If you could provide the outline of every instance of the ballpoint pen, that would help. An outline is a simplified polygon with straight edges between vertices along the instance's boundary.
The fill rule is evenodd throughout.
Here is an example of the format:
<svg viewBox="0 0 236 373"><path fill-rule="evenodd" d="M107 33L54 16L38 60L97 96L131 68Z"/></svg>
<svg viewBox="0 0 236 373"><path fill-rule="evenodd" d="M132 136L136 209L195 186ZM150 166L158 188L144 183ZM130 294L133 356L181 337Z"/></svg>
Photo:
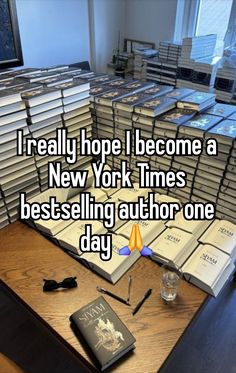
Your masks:
<svg viewBox="0 0 236 373"><path fill-rule="evenodd" d="M127 302L131 301L130 300L131 287L132 283L132 278L133 277L129 276L128 289L128 293Z"/></svg>
<svg viewBox="0 0 236 373"><path fill-rule="evenodd" d="M104 294L106 294L111 297L117 300L122 303L126 304L126 305L130 306L129 302L126 300L116 295L105 289L98 286L95 288L100 292Z"/></svg>
<svg viewBox="0 0 236 373"><path fill-rule="evenodd" d="M151 287L144 295L143 297L138 303L135 307L132 313L134 316L137 313L140 308L147 298L151 295L152 291Z"/></svg>

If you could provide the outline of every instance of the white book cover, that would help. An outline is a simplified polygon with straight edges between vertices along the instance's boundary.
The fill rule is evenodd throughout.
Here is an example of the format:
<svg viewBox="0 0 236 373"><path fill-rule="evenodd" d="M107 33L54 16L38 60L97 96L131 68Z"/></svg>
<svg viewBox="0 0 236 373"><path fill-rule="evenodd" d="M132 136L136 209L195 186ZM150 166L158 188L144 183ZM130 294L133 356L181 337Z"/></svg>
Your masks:
<svg viewBox="0 0 236 373"><path fill-rule="evenodd" d="M236 249L236 225L228 221L224 220L215 220L215 221L200 238L199 241L202 243L211 245L215 247L228 254L234 258Z"/></svg>
<svg viewBox="0 0 236 373"><path fill-rule="evenodd" d="M69 224L66 224L70 226L68 226L56 235L55 237L59 242L59 243L62 247L74 252L79 255L83 254L80 250L79 243L80 238L85 232L85 225L90 224L92 225L92 234L103 234L107 232L103 225L100 221L94 220L87 220L89 221L83 220L74 221L72 220L68 220Z"/></svg>
<svg viewBox="0 0 236 373"><path fill-rule="evenodd" d="M229 255L217 249L212 246L207 244L203 245L200 244L195 251L182 268L182 272L184 273L187 279L191 282L191 277L193 277L199 281L199 286L205 290L209 292L212 290L214 296L214 288L227 267L230 265L231 261ZM194 281L197 286L198 282ZM203 286L206 285L206 288Z"/></svg>
<svg viewBox="0 0 236 373"><path fill-rule="evenodd" d="M167 228L162 234L151 243L151 246L155 256L162 258L167 261L177 264L177 260L183 256L184 256L185 252L190 250L190 246L193 246L193 235L191 234L176 228Z"/></svg>
<svg viewBox="0 0 236 373"><path fill-rule="evenodd" d="M170 228L177 228L187 232L195 235L199 235L206 230L213 221L207 220L189 220L185 219L182 209L181 211L177 213L174 220L171 220L166 223L166 226Z"/></svg>
<svg viewBox="0 0 236 373"><path fill-rule="evenodd" d="M147 198L149 192L152 192L152 190L147 188L139 188L139 184L138 183L134 183L133 186L133 188L122 188L115 193L113 194L113 198L117 200L118 202L118 200L126 202L136 202L138 201L138 197L143 197Z"/></svg>
<svg viewBox="0 0 236 373"><path fill-rule="evenodd" d="M143 245L145 246L149 246L152 241L163 232L166 228L164 222L165 221L158 220L160 221L154 220L131 220L124 225L115 232L119 235L120 235L124 236L127 240L126 245L128 245L128 241L132 231L132 228L134 224L138 224L143 241Z"/></svg>

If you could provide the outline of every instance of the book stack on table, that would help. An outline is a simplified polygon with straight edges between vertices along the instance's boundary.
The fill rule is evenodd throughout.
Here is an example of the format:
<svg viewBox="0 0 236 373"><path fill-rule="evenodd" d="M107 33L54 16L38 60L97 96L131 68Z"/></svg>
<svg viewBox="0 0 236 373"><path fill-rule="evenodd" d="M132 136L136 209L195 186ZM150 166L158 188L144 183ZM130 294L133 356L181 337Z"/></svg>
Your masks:
<svg viewBox="0 0 236 373"><path fill-rule="evenodd" d="M28 127L33 137L37 139L43 137L48 139L52 136L56 137L56 129L62 126L61 115L63 111L61 95L61 91L56 88L41 87L30 91L24 92L20 95L24 101L27 108L27 117ZM48 161L63 161L63 159L58 156L53 158L47 155L43 157L35 154L35 163L37 168L41 190L45 190L47 188L48 174ZM64 162L64 167L66 167L65 160Z"/></svg>
<svg viewBox="0 0 236 373"><path fill-rule="evenodd" d="M156 138L155 129L155 120L158 116L167 111L173 109L176 105L176 101L170 98L163 96L154 96L145 101L138 104L134 107L133 122L133 128L141 130L140 136L147 139L150 138ZM132 174L137 182L139 175L139 173L136 167L136 163L141 161L146 162L150 162L154 169L160 170L160 163L158 163L157 157L138 156L134 156L132 151L131 163L131 167L136 171ZM157 190L166 193L161 187ZM149 90L154 90L154 88Z"/></svg>
<svg viewBox="0 0 236 373"><path fill-rule="evenodd" d="M210 131L209 136L216 138L218 142L218 158L224 159L224 166L223 175L219 189L217 197L216 206L216 216L222 219L228 220L236 224L236 202L235 204L236 189L235 185L236 175L236 121L232 119L232 117L236 119L235 114L228 118L229 119L224 120L216 126Z"/></svg>
<svg viewBox="0 0 236 373"><path fill-rule="evenodd" d="M75 78L73 81L62 84L56 85L55 88L61 91L63 108L63 112L62 116L63 122L63 126L67 128L68 134L68 138L77 138L77 152L78 158L76 163L69 165L69 169L76 169L80 168L84 166L91 161L91 157L83 156L82 158L80 155L80 129L82 128L86 129L86 135L89 139L92 135L92 119L89 104L90 106L90 96L89 92L90 84L84 80Z"/></svg>

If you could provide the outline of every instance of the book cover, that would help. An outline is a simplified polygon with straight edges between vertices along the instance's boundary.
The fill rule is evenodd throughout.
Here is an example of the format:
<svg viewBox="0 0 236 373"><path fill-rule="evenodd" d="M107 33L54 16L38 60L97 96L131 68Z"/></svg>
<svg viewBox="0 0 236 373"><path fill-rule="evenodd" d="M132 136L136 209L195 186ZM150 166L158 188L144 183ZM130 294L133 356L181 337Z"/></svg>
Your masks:
<svg viewBox="0 0 236 373"><path fill-rule="evenodd" d="M135 109L136 112L140 112L142 111L142 109L150 111L152 111L157 115L162 112L165 111L172 109L174 104L173 105L173 100L166 97L160 97L156 98L153 98L141 104L137 105L137 106Z"/></svg>
<svg viewBox="0 0 236 373"><path fill-rule="evenodd" d="M222 121L212 128L209 132L209 134L214 134L216 135L228 137L234 139L236 138L236 121L226 119Z"/></svg>
<svg viewBox="0 0 236 373"><path fill-rule="evenodd" d="M182 100L181 101L183 102L195 104L203 104L207 101L210 100L214 100L215 98L215 94L208 93L204 92L194 92L194 93L186 97Z"/></svg>
<svg viewBox="0 0 236 373"><path fill-rule="evenodd" d="M192 119L183 124L183 127L188 127L196 129L198 129L204 132L207 131L215 125L220 121L220 118L219 117L206 114L198 114ZM180 129L183 130L183 128Z"/></svg>
<svg viewBox="0 0 236 373"><path fill-rule="evenodd" d="M81 334L94 355L102 370L106 368L129 350L134 348L135 339L124 324L103 297L99 297L71 315L70 320L75 330Z"/></svg>
<svg viewBox="0 0 236 373"><path fill-rule="evenodd" d="M234 113L236 112L236 106L232 105L218 103L216 104L207 110L206 111L205 113L219 116L223 118L225 118L230 116Z"/></svg>
<svg viewBox="0 0 236 373"><path fill-rule="evenodd" d="M170 92L173 91L173 87L172 86L164 85L155 85L155 86L144 90L143 93L151 96L156 97L161 96Z"/></svg>
<svg viewBox="0 0 236 373"><path fill-rule="evenodd" d="M189 109L184 109L176 108L172 110L171 110L157 118L158 123L160 121L172 123L176 125L180 125L193 118L196 113L196 111Z"/></svg>

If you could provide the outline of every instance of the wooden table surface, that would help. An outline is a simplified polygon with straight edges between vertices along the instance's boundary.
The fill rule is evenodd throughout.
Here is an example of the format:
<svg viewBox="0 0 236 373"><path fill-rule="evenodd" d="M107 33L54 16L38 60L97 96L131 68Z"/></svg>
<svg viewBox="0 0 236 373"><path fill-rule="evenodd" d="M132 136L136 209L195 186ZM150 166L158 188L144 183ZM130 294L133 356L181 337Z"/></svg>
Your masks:
<svg viewBox="0 0 236 373"><path fill-rule="evenodd" d="M71 330L69 320L71 314L100 295L96 290L97 285L102 286L126 298L128 286L128 276L132 275L133 281L131 295L131 303L133 307L138 302L148 288L153 288L153 293L134 317L131 313L131 308L120 303L105 295L106 299L136 338L136 349L121 361L113 366L112 372L147 373L154 373L159 369L186 328L206 298L206 293L182 280L178 296L174 302L167 304L159 296L159 285L160 267L149 259L141 258L135 264L120 280L115 286L111 284L70 257L59 248L36 231L20 222L17 222L0 230L0 278L19 296L61 337L72 347L74 353L79 354L87 361L90 367L94 367L92 362L86 351ZM69 290L46 293L42 292L43 278L61 280L70 276L77 276L78 288Z"/></svg>

